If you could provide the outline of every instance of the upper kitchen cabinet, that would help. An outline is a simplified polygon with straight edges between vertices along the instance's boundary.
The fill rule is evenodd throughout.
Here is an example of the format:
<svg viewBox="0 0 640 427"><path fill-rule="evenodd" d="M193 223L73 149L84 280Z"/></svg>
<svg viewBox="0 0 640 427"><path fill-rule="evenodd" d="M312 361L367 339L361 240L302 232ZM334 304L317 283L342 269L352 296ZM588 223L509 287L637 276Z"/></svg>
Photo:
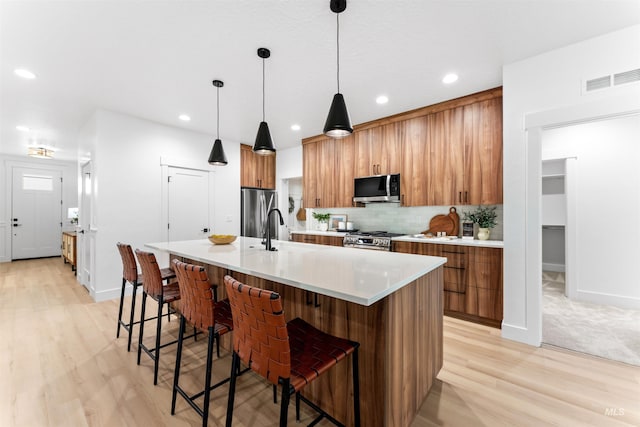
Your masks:
<svg viewBox="0 0 640 427"><path fill-rule="evenodd" d="M350 137L334 141L322 135L304 139L303 144L303 179L306 207L352 207L353 177L401 173L401 206L502 204L502 87L489 90L355 126L355 131Z"/></svg>
<svg viewBox="0 0 640 427"><path fill-rule="evenodd" d="M502 179L503 175L502 107L502 97L499 97L470 104L464 107L464 144L465 148L464 175L464 192L462 200L463 204L477 205L482 204L503 204L503 186Z"/></svg>
<svg viewBox="0 0 640 427"><path fill-rule="evenodd" d="M262 156L254 153L250 145L241 144L241 187L250 187L270 189L275 189L275 181L276 155Z"/></svg>
<svg viewBox="0 0 640 427"><path fill-rule="evenodd" d="M452 205L463 204L462 197L464 190L464 166L465 162L464 153L464 107L459 107L434 113L427 116L427 125L429 132L427 154L425 161L429 170L426 195L428 205Z"/></svg>
<svg viewBox="0 0 640 427"><path fill-rule="evenodd" d="M429 174L429 168L426 161L429 145L428 120L426 116L420 116L401 122L395 123L396 129L395 136L400 142L402 151L400 175L401 181L401 206L422 206L428 204L428 198L427 185Z"/></svg>
<svg viewBox="0 0 640 427"><path fill-rule="evenodd" d="M355 131L355 156L356 160L355 167L355 177L363 177L375 175L400 173L401 155L400 140L397 134L398 128L394 122L393 124L373 127Z"/></svg>
<svg viewBox="0 0 640 427"><path fill-rule="evenodd" d="M341 141L328 138L324 138L303 144L303 192L304 206L310 208L322 208L335 207L336 194L337 166L335 147Z"/></svg>

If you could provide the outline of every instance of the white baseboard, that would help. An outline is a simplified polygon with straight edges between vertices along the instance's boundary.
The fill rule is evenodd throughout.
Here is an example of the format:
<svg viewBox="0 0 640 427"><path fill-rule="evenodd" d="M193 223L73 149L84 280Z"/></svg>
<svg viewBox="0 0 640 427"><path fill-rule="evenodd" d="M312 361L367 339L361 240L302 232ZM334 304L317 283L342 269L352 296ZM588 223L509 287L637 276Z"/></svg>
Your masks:
<svg viewBox="0 0 640 427"><path fill-rule="evenodd" d="M523 343L537 347L541 346L541 337L532 337L532 332L527 328L519 326L513 325L508 324L503 321L501 326L502 336L504 338Z"/></svg>
<svg viewBox="0 0 640 427"><path fill-rule="evenodd" d="M587 302L602 305L609 305L619 307L625 309L629 309L640 310L640 298L637 298L625 296L588 291L577 289L574 300Z"/></svg>
<svg viewBox="0 0 640 427"><path fill-rule="evenodd" d="M544 263L543 261L542 266L542 271L561 272L565 272L565 266L564 264Z"/></svg>
<svg viewBox="0 0 640 427"><path fill-rule="evenodd" d="M102 291L96 292L94 297L95 302L100 302L115 299L120 299L121 288L117 287L119 288L114 288ZM125 295L132 295L132 287L128 284L125 291ZM137 293L141 295L142 291L141 287Z"/></svg>

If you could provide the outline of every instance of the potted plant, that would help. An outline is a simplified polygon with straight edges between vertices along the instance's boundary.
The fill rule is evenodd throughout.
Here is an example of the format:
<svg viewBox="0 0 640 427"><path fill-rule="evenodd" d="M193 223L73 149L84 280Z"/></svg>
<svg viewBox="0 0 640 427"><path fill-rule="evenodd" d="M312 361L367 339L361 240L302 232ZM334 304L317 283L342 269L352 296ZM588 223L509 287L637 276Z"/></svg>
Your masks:
<svg viewBox="0 0 640 427"><path fill-rule="evenodd" d="M323 213L313 212L313 217L318 221L319 225L319 227L318 225L320 231L327 231L328 229L328 222L331 214L329 213Z"/></svg>
<svg viewBox="0 0 640 427"><path fill-rule="evenodd" d="M478 224L478 239L483 240L487 240L490 235L490 229L495 227L497 224L496 220L497 216L495 206L487 207L478 206L475 210L466 212L463 215L463 221L469 221Z"/></svg>

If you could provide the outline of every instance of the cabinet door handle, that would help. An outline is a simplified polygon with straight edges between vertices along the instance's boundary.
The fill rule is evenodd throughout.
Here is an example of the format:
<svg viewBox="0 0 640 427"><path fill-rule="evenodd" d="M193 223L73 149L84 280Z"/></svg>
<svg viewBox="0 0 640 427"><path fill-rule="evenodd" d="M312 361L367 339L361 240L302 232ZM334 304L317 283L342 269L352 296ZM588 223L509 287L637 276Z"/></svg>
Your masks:
<svg viewBox="0 0 640 427"><path fill-rule="evenodd" d="M465 195L464 199L465 203L468 203L468 191L465 191Z"/></svg>
<svg viewBox="0 0 640 427"><path fill-rule="evenodd" d="M447 253L456 254L464 255L465 253L466 252L461 252L451 251L443 250L443 253Z"/></svg>
<svg viewBox="0 0 640 427"><path fill-rule="evenodd" d="M401 197L401 205L403 205L404 207L405 203L405 194L402 194Z"/></svg>
<svg viewBox="0 0 640 427"><path fill-rule="evenodd" d="M456 267L444 265L444 268L460 270L465 270L465 267Z"/></svg>
<svg viewBox="0 0 640 427"><path fill-rule="evenodd" d="M459 203L463 202L462 201L462 192L459 192Z"/></svg>

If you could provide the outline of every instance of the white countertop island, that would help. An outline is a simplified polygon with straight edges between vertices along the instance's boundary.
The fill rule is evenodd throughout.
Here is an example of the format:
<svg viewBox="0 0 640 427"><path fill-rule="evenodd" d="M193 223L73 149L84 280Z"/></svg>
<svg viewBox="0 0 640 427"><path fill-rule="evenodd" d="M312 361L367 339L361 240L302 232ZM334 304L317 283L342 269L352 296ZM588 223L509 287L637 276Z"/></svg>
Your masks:
<svg viewBox="0 0 640 427"><path fill-rule="evenodd" d="M367 306L376 302L442 265L446 262L446 258L339 247L273 240L272 245L277 251L267 252L258 238L238 237L236 241L227 245L214 245L207 239L186 241L151 243L144 245L150 248L167 252L204 263L221 267L324 295Z"/></svg>
<svg viewBox="0 0 640 427"><path fill-rule="evenodd" d="M213 245L207 239L188 241L149 243L146 247L170 253L170 257L205 266L211 284L218 284L218 298L225 298L226 291L222 285L224 276L229 274L244 284L272 290L281 294L285 316L289 319L299 317L327 333L359 342L361 426L402 427L410 425L442 366L443 312L443 268L446 258L273 240L272 244L279 251L267 252L259 239L240 237L230 245ZM345 425L353 425L351 363L340 363L304 390L303 394L313 401L322 402L323 408ZM224 338L222 346L229 346L228 338Z"/></svg>

